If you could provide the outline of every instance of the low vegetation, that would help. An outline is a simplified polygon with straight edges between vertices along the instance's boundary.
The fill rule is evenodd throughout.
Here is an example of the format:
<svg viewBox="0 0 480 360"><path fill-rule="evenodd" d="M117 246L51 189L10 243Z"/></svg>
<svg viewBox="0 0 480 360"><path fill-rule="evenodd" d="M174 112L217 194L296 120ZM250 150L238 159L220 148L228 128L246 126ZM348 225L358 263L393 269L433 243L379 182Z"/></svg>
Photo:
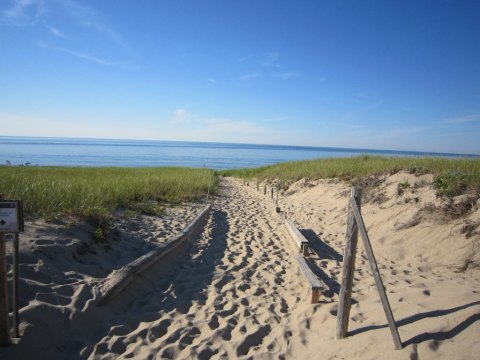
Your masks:
<svg viewBox="0 0 480 360"><path fill-rule="evenodd" d="M276 179L283 183L289 183L304 179L312 180L326 178L337 178L348 181L355 182L364 177L393 174L403 170L413 174L421 175L429 172L435 176L434 184L437 190L437 195L451 197L467 192L480 194L480 158L460 158L456 159L427 157L390 157L362 155L348 158L334 158L304 161L298 161L251 169L238 169L218 172L219 175L232 176L249 179L254 178L261 180L271 180Z"/></svg>
<svg viewBox="0 0 480 360"><path fill-rule="evenodd" d="M59 215L79 216L94 224L98 228L103 228L102 220L118 208L130 209L130 211L148 214L159 214L162 210L161 203L179 203L185 201L195 201L205 196L211 183L210 193L215 192L216 186L212 171L208 169L174 168L96 168L52 167L0 167L0 192L6 199L22 199L24 203L24 211L27 216L37 216L47 218L53 218ZM101 240L102 235L99 231L98 236Z"/></svg>

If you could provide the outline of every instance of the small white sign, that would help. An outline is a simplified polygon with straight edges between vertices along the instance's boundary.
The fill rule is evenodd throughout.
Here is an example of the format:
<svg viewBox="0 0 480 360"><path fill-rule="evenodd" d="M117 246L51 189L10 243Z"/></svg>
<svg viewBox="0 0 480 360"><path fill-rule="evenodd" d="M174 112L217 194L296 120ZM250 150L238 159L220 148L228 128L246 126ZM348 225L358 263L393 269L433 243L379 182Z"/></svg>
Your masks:
<svg viewBox="0 0 480 360"><path fill-rule="evenodd" d="M20 213L19 208L19 202L15 201L0 201L0 233L8 233L19 232L21 229L21 221L19 218Z"/></svg>

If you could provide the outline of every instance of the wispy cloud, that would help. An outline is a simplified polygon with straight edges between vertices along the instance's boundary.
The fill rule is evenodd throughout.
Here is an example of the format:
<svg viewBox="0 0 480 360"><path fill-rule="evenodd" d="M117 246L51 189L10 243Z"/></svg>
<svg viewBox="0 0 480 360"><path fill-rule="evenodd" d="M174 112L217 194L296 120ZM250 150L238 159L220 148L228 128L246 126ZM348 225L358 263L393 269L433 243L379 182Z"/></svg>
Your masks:
<svg viewBox="0 0 480 360"><path fill-rule="evenodd" d="M475 113L477 114L472 114L464 116L452 118L445 120L444 123L449 124L460 124L476 122L480 122L480 113Z"/></svg>
<svg viewBox="0 0 480 360"><path fill-rule="evenodd" d="M58 29L52 26L46 25L46 26L51 33L57 37L63 38L64 39L68 39L68 37L65 33Z"/></svg>
<svg viewBox="0 0 480 360"><path fill-rule="evenodd" d="M52 46L46 44L42 42L38 42L37 45L38 46L45 49L48 49L64 53L84 60L96 63L100 65L127 70L138 70L142 68L137 65L132 65L120 62L115 62L107 60L78 51L60 47Z"/></svg>
<svg viewBox="0 0 480 360"><path fill-rule="evenodd" d="M57 18L68 18L81 27L95 32L107 38L112 42L127 48L127 46L123 38L112 27L108 25L108 21L95 9L75 0L13 0L8 8L1 13L2 17L10 23L17 26L32 26L45 24ZM59 30L49 25L45 25L50 32L56 36L65 38L65 34Z"/></svg>
<svg viewBox="0 0 480 360"><path fill-rule="evenodd" d="M195 119L196 117L194 114L183 108L182 108L175 110L172 116L169 120L169 123L174 124L178 124L190 122L190 121Z"/></svg>
<svg viewBox="0 0 480 360"><path fill-rule="evenodd" d="M210 83L215 84L218 82L216 79L212 78L207 78L206 81Z"/></svg>
<svg viewBox="0 0 480 360"><path fill-rule="evenodd" d="M280 73L273 76L276 78L278 78L283 80L287 80L294 79L300 77L300 74L297 72L282 72L284 73Z"/></svg>
<svg viewBox="0 0 480 360"><path fill-rule="evenodd" d="M82 3L72 0L51 0L55 7L56 11L69 17L82 26L105 36L118 45L125 46L126 44L122 37L111 27L100 13L93 8L89 7Z"/></svg>
<svg viewBox="0 0 480 360"><path fill-rule="evenodd" d="M240 80L243 81L249 81L258 78L262 76L260 73L248 73L250 74L245 74L241 76L240 75Z"/></svg>
<svg viewBox="0 0 480 360"><path fill-rule="evenodd" d="M280 68L281 66L278 61L280 56L279 53L275 52L266 52L259 61L259 64L265 67L269 67Z"/></svg>
<svg viewBox="0 0 480 360"><path fill-rule="evenodd" d="M253 59L249 64L250 69L246 70L250 72L240 76L240 80L245 81L251 80L262 76L284 80L290 80L301 77L301 73L296 71L291 71L279 62L280 58L280 53L273 51L269 51L255 57L251 55L240 57L237 59L237 63L241 64ZM251 67L252 64L256 65L256 69Z"/></svg>
<svg viewBox="0 0 480 360"><path fill-rule="evenodd" d="M45 12L44 2L39 0L12 0L9 8L8 8L2 12L2 17L12 24L16 26L30 26L35 24L44 16Z"/></svg>

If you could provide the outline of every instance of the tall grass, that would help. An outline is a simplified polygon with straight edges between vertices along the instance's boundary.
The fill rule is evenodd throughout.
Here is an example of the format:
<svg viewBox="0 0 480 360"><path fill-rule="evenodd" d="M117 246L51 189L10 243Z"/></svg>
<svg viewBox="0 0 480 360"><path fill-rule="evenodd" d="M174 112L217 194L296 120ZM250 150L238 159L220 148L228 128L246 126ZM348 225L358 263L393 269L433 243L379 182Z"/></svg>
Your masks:
<svg viewBox="0 0 480 360"><path fill-rule="evenodd" d="M427 157L416 158L361 155L347 158L333 158L282 163L275 165L250 169L238 169L218 172L219 175L261 179L276 179L287 182L307 178L312 180L324 178L339 178L345 180L374 175L394 173L403 170L413 173L431 173L438 177L447 174L453 179L461 179L467 189L472 189L480 193L480 158L464 158L454 159Z"/></svg>
<svg viewBox="0 0 480 360"><path fill-rule="evenodd" d="M216 190L216 183L212 177L212 171L207 169L175 168L84 168L62 167L0 167L0 194L9 199L22 199L24 203L24 210L27 215L48 217L56 214L87 215L97 211L112 211L120 207L128 207L135 203L143 202L151 200L174 203L199 199L206 194L210 180L212 188L211 192Z"/></svg>

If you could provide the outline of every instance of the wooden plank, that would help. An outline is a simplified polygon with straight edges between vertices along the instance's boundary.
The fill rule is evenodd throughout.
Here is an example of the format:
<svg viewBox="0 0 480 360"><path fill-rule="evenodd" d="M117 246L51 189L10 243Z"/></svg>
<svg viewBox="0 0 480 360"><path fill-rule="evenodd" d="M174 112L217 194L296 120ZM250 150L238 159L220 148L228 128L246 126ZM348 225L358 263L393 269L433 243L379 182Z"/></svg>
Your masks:
<svg viewBox="0 0 480 360"><path fill-rule="evenodd" d="M358 232L354 215L352 212L350 202L349 207L347 223L346 244L343 259L343 265L341 286L339 296L339 303L337 317L337 339L341 339L346 337L348 332L349 315L350 313L354 271L355 271L355 260L358 238ZM361 189L357 187L352 187L350 199L360 206L361 196Z"/></svg>
<svg viewBox="0 0 480 360"><path fill-rule="evenodd" d="M357 206L354 200L351 200L350 205L355 217L363 242L373 276L375 280L376 286L379 293L382 305L386 316L396 349L398 350L402 349L402 344L389 302L385 290L373 251L363 219Z"/></svg>
<svg viewBox="0 0 480 360"><path fill-rule="evenodd" d="M327 288L315 275L308 266L304 257L300 255L296 255L295 258L300 268L302 273L307 281L311 290L311 303L317 303L319 300L320 292Z"/></svg>
<svg viewBox="0 0 480 360"><path fill-rule="evenodd" d="M139 274L147 269L156 262L186 241L190 239L195 232L208 215L212 204L208 204L182 231L181 233L170 239L166 242L160 245L155 249L143 255L119 269L114 271L103 281L95 287L94 291L96 294L96 302L97 306L104 305L120 292Z"/></svg>
<svg viewBox="0 0 480 360"><path fill-rule="evenodd" d="M290 219L285 218L285 225L291 237L295 242L299 248L301 253L305 256L308 256L308 252L309 244L308 240L304 237L294 224Z"/></svg>

